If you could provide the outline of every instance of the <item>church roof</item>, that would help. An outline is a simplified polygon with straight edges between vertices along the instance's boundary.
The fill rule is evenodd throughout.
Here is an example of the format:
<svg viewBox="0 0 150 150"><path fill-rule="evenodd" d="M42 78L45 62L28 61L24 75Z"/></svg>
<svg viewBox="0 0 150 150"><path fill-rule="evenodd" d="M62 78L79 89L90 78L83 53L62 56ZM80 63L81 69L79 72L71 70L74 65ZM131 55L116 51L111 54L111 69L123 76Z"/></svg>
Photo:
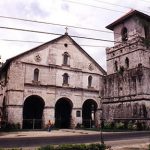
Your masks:
<svg viewBox="0 0 150 150"><path fill-rule="evenodd" d="M106 72L94 59L84 50L67 34L69 33L65 33L65 34L48 42L47 42L36 47L22 53L18 55L6 60L6 61L0 69L0 73L1 72L8 69L9 66L12 61L14 61L14 60L19 58L25 55L34 51L35 51L41 47L51 44L52 44L63 38L68 37L75 46L85 55L95 64L104 75L106 75Z"/></svg>
<svg viewBox="0 0 150 150"><path fill-rule="evenodd" d="M123 22L127 19L133 16L139 16L146 19L146 20L150 21L150 16L139 11L131 9L130 11L115 21L107 26L105 27L108 29L113 30L114 27L119 24Z"/></svg>

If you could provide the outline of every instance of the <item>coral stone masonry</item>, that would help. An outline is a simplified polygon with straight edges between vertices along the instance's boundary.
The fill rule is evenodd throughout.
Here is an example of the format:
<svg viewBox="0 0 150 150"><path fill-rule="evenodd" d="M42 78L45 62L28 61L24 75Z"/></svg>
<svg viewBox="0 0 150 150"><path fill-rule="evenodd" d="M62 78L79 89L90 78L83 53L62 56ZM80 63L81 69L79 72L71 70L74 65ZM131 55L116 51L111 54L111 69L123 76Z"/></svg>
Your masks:
<svg viewBox="0 0 150 150"><path fill-rule="evenodd" d="M114 31L114 47L106 48L107 64L107 72L93 59L69 36L67 32L64 35L7 60L0 69L0 117L3 123L19 124L23 129L36 129L45 128L49 120L58 128L71 128L84 126L88 128L99 127L102 120L99 118L103 117L104 122L113 123L121 121L127 123L131 122L136 123L140 123L145 127L150 127L150 43L150 16L136 10L132 10L117 20L106 27L107 28Z"/></svg>

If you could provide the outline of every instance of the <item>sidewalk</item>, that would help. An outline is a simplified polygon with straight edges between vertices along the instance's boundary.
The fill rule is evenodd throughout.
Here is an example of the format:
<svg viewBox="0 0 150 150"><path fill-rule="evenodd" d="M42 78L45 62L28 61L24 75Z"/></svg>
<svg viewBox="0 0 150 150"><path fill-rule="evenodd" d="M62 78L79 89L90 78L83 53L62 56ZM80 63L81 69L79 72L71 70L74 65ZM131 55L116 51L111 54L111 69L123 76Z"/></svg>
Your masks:
<svg viewBox="0 0 150 150"><path fill-rule="evenodd" d="M96 134L100 134L100 132L96 131L80 130L63 129L62 129L58 130L52 130L51 132L45 131L23 131L19 132L21 131L15 132L0 132L0 138L13 138L28 137L49 137L53 136L51 137L58 136L68 136L79 135Z"/></svg>

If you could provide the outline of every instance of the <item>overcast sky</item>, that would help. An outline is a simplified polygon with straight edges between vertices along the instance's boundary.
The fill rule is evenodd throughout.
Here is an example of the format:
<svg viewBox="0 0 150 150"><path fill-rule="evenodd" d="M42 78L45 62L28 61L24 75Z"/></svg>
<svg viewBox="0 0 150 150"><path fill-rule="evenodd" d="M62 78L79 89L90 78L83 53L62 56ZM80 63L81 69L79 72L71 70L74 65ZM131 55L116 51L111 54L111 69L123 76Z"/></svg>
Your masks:
<svg viewBox="0 0 150 150"><path fill-rule="evenodd" d="M150 0L88 0L0 0L0 16L5 16L14 17L32 20L35 20L71 26L75 26L85 28L91 28L99 30L109 31L105 27L130 10L130 8L136 9L142 11L150 16ZM27 22L9 19L3 18L0 17L0 54L3 62L7 59L30 49L41 44L37 43L21 42L13 42L3 41L3 39L12 40L16 40L44 42L49 41L59 36L47 34L41 34L28 32L24 32L12 30L1 28L2 27L20 28L25 29L41 31L61 34L65 34L65 26L59 26L47 24L40 24L31 22ZM72 38L80 45L105 46L103 47L98 47L80 46L91 56L106 70L106 62L105 47L113 46L113 42L103 42L99 39L98 41L81 39L77 38ZM113 40L113 33L98 32L89 30L84 30L82 29L69 27L68 32L69 35L89 37L102 39Z"/></svg>

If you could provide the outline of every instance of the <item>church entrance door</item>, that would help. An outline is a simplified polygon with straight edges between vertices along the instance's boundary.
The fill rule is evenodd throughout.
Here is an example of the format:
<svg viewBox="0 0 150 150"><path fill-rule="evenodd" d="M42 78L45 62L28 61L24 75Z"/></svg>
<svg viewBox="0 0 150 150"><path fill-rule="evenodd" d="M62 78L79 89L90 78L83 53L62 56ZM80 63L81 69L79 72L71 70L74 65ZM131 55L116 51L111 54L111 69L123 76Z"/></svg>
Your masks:
<svg viewBox="0 0 150 150"><path fill-rule="evenodd" d="M85 128L91 128L95 126L95 115L97 108L97 104L94 100L90 99L88 100L87 100L83 103L82 110L82 123Z"/></svg>
<svg viewBox="0 0 150 150"><path fill-rule="evenodd" d="M34 95L35 96L30 96L27 98L26 99L24 103L23 110L23 129L40 129L42 128L42 124L43 110L45 105L44 101L41 97Z"/></svg>
<svg viewBox="0 0 150 150"><path fill-rule="evenodd" d="M72 104L71 100L70 100L66 98L62 98L60 99L56 102L55 109L55 124L56 128L70 128L71 122L71 116L73 104Z"/></svg>

